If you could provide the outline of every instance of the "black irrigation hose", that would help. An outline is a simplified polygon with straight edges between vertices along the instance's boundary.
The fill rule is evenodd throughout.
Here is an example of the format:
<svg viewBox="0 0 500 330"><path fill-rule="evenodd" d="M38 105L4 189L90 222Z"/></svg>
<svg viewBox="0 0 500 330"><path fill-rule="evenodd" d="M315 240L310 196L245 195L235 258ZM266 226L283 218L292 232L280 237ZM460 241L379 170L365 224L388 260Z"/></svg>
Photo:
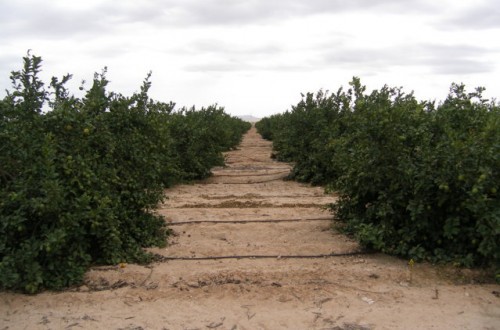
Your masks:
<svg viewBox="0 0 500 330"><path fill-rule="evenodd" d="M158 254L154 256L155 261L163 262L164 261L173 261L177 260L186 261L196 261L211 260L234 259L316 259L334 257L354 256L371 254L376 253L369 251L357 251L353 252L333 253L329 254L307 255L240 255L220 256L198 257L169 257L158 255Z"/></svg>
<svg viewBox="0 0 500 330"><path fill-rule="evenodd" d="M256 184L269 182L274 181L284 181L283 179L287 178L285 177L287 176L273 179L257 181L249 182L211 182L201 183L204 184Z"/></svg>
<svg viewBox="0 0 500 330"><path fill-rule="evenodd" d="M257 174L245 174L243 175L239 174L235 175L225 174L219 174L215 173L214 172L213 177L237 177L241 178L248 177L263 176L276 175L288 173L291 171L289 170L284 170L282 171L273 173Z"/></svg>
<svg viewBox="0 0 500 330"><path fill-rule="evenodd" d="M269 164L269 162L262 160L263 161L250 158L247 158L254 163L251 164ZM245 164L244 162L237 160L233 160L235 161L226 161L226 164Z"/></svg>
<svg viewBox="0 0 500 330"><path fill-rule="evenodd" d="M234 162L235 161L239 158L241 159L242 158L256 162L260 163L264 163L269 164L268 158L259 160L260 159L253 158L250 156L242 155L238 154L235 154L231 155L227 155L226 158L226 162L228 163L232 163L228 161L232 160L229 158L233 157ZM234 159L235 158L237 159Z"/></svg>
<svg viewBox="0 0 500 330"><path fill-rule="evenodd" d="M190 221L174 222L166 223L170 226L182 225L189 224L199 224L203 223L218 224L235 224L258 223L269 223L292 222L299 222L312 221L327 220L332 221L332 217L320 217L322 218L292 219L278 219L248 220L217 220L213 221L207 220L200 220Z"/></svg>
<svg viewBox="0 0 500 330"><path fill-rule="evenodd" d="M250 171L273 170L281 170L285 171L285 170L289 171L290 169L291 168L279 167L263 167L255 168L251 169L243 167L230 167L228 166L222 169L219 169L219 171L225 170L238 171Z"/></svg>

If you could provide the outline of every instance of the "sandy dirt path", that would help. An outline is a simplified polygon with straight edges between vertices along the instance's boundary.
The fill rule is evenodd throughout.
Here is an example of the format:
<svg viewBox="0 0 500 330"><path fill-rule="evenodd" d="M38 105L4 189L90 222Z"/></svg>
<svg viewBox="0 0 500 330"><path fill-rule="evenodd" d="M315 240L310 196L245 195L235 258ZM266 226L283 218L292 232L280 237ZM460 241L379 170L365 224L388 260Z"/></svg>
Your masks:
<svg viewBox="0 0 500 330"><path fill-rule="evenodd" d="M363 252L355 242L332 229L331 215L323 207L336 201L335 196L323 194L323 189L283 180L291 166L271 160L271 144L261 139L252 128L238 149L227 153L227 167L213 169L214 176L204 182L176 187L167 191L168 200L159 209L175 232L167 248L150 249L163 259L148 266L130 265L92 268L87 274L84 285L60 293L48 292L32 296L0 292L0 330L11 329L253 329L500 329L500 287L493 284L473 284L475 276L463 271L453 274L445 269L418 263L410 274L406 261L379 254L345 254Z"/></svg>

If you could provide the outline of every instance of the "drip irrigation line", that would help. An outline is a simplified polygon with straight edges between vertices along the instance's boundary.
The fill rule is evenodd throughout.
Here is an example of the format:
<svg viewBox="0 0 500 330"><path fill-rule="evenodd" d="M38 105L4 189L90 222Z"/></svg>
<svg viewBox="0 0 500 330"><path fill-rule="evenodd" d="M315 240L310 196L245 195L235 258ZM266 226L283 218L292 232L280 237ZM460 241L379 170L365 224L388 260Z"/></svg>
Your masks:
<svg viewBox="0 0 500 330"><path fill-rule="evenodd" d="M321 218L293 219L274 219L252 220L217 220L213 221L207 220L202 220L188 221L176 222L166 223L170 226L190 224L200 224L204 223L217 224L235 224L258 223L269 223L292 222L305 222L309 221L332 220L332 217L319 217Z"/></svg>
<svg viewBox="0 0 500 330"><path fill-rule="evenodd" d="M263 204L257 203L259 204L253 204L250 206L244 205L246 204L236 206L216 204L212 205L205 205L207 204L202 205L198 204L194 205L185 205L181 206L169 207L160 208L160 210L165 210L172 209L179 210L204 209L208 210L227 209L251 209L260 208L277 209L294 208L313 209L317 209L322 208L328 204L332 204L333 203L321 204L287 204L279 205Z"/></svg>
<svg viewBox="0 0 500 330"><path fill-rule="evenodd" d="M245 159L260 163L265 163L269 164L269 162L267 157L264 159L257 159L249 156L243 155L231 154L233 155L228 155L227 154L226 159L229 164L232 157L233 162L237 160L233 158L245 158Z"/></svg>
<svg viewBox="0 0 500 330"><path fill-rule="evenodd" d="M285 171L289 171L293 168L289 167L263 167L255 168L235 167L228 167L230 166L223 168L218 168L211 170L213 171L212 173L216 172L229 171L235 171L233 172L240 171L256 172L263 171L276 171L276 173L280 173Z"/></svg>
<svg viewBox="0 0 500 330"><path fill-rule="evenodd" d="M256 184L269 182L276 181L284 181L282 180L286 178L286 176L283 177L266 180L257 181L249 182L208 182L202 184Z"/></svg>
<svg viewBox="0 0 500 330"><path fill-rule="evenodd" d="M291 169L291 167L283 163L266 163L271 166L255 166L251 165L231 166L220 166L213 169L218 170L223 170L227 169L232 170L246 171L259 170L280 170Z"/></svg>
<svg viewBox="0 0 500 330"><path fill-rule="evenodd" d="M280 172L283 171L288 171L292 168L288 167L268 167L248 168L243 167L245 166L239 167L234 167L226 166L228 167L221 168L214 170L215 172L218 171L228 170L233 171L252 171L271 170L279 170Z"/></svg>
<svg viewBox="0 0 500 330"><path fill-rule="evenodd" d="M237 255L219 256L197 257L168 257L159 255L155 255L155 259L158 261L173 261L177 260L186 261L218 260L227 259L317 259L335 257L354 256L372 254L375 252L367 251L355 251L353 252L347 252L326 254L306 255Z"/></svg>
<svg viewBox="0 0 500 330"><path fill-rule="evenodd" d="M289 170L285 170L281 171L272 173L254 174L239 174L235 175L227 174L221 174L213 173L214 177L238 177L242 178L245 177L264 176L276 175L288 173L291 171Z"/></svg>

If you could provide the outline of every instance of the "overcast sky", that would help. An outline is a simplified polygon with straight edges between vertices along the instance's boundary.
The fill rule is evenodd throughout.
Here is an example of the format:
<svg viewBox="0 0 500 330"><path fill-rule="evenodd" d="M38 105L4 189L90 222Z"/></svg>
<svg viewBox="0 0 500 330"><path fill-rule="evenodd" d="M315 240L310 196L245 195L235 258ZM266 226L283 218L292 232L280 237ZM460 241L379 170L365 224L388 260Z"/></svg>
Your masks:
<svg viewBox="0 0 500 330"><path fill-rule="evenodd" d="M81 80L91 81L94 73L107 66L111 90L127 95L137 91L149 71L153 71L151 96L158 101L174 101L180 106L204 106L217 103L234 115L248 114L259 117L287 110L300 100L300 93L313 92L322 89L335 91L341 86L346 86L353 76L359 76L370 91L384 85L403 86L406 92L414 91L418 99L445 99L451 82L464 82L470 90L477 86L487 87L486 97L500 97L500 6L497 0L199 0L91 0L79 1L57 0L0 0L0 98L5 95L4 89L10 88L9 71L20 69L28 48L44 60L43 75L46 79L72 72L74 76L72 85L77 93Z"/></svg>

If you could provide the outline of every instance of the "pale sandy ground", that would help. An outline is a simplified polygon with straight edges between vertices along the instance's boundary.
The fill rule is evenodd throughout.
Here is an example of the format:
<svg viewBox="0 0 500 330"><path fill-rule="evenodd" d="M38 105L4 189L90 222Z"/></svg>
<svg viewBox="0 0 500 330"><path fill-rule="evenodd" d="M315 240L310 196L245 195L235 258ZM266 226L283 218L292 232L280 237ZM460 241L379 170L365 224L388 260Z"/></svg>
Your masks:
<svg viewBox="0 0 500 330"><path fill-rule="evenodd" d="M320 256L361 251L355 242L332 229L331 215L322 206L335 202L335 196L324 194L322 189L282 180L291 167L270 160L271 146L251 129L238 150L227 153L227 167L214 169L214 176L202 183L179 186L166 192L170 198L159 209L177 234L170 239L168 248L150 250L164 257L162 261L146 266L135 265L98 267L88 271L84 285L61 292L48 292L32 296L0 292L0 329L237 329L500 329L500 286L493 284L475 284L479 276L474 272L417 264L410 275L406 261L380 254L361 254L349 256ZM239 256L239 258L171 260L172 257L189 258L220 257Z"/></svg>

